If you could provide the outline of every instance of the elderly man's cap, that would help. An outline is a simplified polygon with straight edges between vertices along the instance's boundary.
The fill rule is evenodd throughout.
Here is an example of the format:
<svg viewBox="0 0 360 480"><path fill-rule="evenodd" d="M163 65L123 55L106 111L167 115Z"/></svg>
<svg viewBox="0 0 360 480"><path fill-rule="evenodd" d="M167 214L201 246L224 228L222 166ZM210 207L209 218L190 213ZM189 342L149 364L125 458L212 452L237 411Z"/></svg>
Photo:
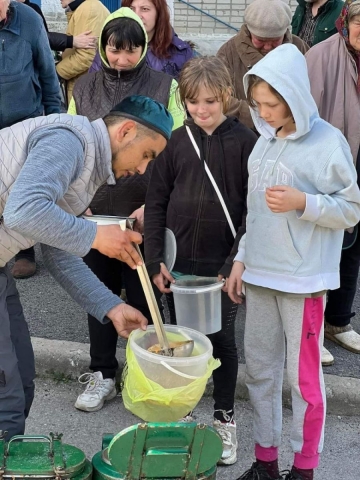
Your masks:
<svg viewBox="0 0 360 480"><path fill-rule="evenodd" d="M134 95L125 98L110 111L110 114L122 116L133 120L164 136L168 140L170 139L173 126L173 118L167 109L160 103L146 96Z"/></svg>
<svg viewBox="0 0 360 480"><path fill-rule="evenodd" d="M244 13L244 20L250 32L256 36L262 38L277 38L283 36L291 24L292 14L290 7L282 0L254 0L246 9Z"/></svg>

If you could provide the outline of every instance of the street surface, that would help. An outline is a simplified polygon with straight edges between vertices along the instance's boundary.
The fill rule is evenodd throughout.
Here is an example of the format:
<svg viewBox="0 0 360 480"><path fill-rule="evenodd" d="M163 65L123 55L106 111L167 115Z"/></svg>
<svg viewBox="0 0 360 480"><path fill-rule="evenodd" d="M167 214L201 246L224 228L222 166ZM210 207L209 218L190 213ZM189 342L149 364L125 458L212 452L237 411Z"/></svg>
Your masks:
<svg viewBox="0 0 360 480"><path fill-rule="evenodd" d="M30 279L18 280L17 283L25 313L29 325L31 336L85 343L89 343L87 323L87 317L84 311L71 299L48 273L42 262L40 250L36 247L37 254L38 270L37 274ZM324 368L324 373L360 378L360 355L349 352L333 343L326 340L325 345L332 353L335 358L334 366ZM243 344L243 334L245 318L245 312L244 307L240 307L236 328L236 336L240 363L244 363ZM360 334L360 297L358 289L354 307L358 315L351 321L354 327ZM119 346L125 346L125 340L119 340Z"/></svg>
<svg viewBox="0 0 360 480"><path fill-rule="evenodd" d="M64 432L64 442L75 445L83 450L90 459L101 447L102 433L117 433L128 426L138 423L138 419L125 409L119 396L112 401L105 404L104 408L98 412L88 413L77 411L73 406L76 396L81 392L83 387L76 383L56 383L48 379L37 379L35 400L27 424L27 434L48 434L52 432ZM315 476L315 480L359 480L360 464L360 437L359 433L360 417L350 417L328 416L325 434L325 445L320 466ZM235 465L218 468L217 480L236 480L253 462L252 415L248 402L236 402L236 415L238 439L238 461ZM280 452L280 463L282 470L291 467L292 453L289 444L291 413L288 409L284 409L283 445ZM212 420L212 400L208 398L203 398L195 411L196 421L211 424Z"/></svg>

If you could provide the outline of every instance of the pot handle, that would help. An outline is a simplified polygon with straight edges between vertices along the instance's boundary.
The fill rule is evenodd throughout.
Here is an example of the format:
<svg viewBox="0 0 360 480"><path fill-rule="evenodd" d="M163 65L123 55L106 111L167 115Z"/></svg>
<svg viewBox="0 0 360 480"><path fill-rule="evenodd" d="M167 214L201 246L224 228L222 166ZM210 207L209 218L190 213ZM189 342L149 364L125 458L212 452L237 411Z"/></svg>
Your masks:
<svg viewBox="0 0 360 480"><path fill-rule="evenodd" d="M159 363L173 373L188 379L195 380L201 377L198 377L186 374L175 369L162 360L161 362Z"/></svg>
<svg viewBox="0 0 360 480"><path fill-rule="evenodd" d="M18 435L14 436L8 441L6 450L5 454L7 457L10 453L10 447L11 443L17 441L38 440L42 440L48 442L49 442L49 450L52 455L53 453L53 443L51 438L47 436L43 435L34 435L30 436L24 435Z"/></svg>

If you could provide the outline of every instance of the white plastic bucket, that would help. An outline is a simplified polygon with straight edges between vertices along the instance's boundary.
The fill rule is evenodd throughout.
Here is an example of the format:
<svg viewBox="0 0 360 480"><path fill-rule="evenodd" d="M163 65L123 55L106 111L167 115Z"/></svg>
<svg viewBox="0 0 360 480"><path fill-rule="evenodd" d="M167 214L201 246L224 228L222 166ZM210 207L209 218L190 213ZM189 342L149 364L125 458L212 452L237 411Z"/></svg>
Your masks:
<svg viewBox="0 0 360 480"><path fill-rule="evenodd" d="M168 325L164 325L165 330L169 341L194 340L194 349L191 357L169 357L148 352L147 349L158 342L154 327L149 325L146 331L140 329L133 332L130 338L130 347L133 351L135 355L140 367L147 378L159 384L165 388L174 388L187 385L196 379L201 377L206 373L208 361L211 358L213 349L210 340L204 335L194 330L183 327Z"/></svg>
<svg viewBox="0 0 360 480"><path fill-rule="evenodd" d="M223 286L223 281L218 281L217 277L200 277L186 276L176 280L176 284L171 284L170 288L173 293L175 306L177 325L192 328L206 335L220 331L222 327L221 316L221 290Z"/></svg>

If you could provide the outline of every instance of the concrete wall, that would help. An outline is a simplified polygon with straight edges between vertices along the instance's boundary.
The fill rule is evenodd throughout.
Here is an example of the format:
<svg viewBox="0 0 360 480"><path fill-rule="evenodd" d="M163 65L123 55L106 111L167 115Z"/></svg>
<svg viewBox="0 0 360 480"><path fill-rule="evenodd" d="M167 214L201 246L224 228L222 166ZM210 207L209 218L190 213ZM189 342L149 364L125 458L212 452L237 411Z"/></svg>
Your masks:
<svg viewBox="0 0 360 480"><path fill-rule="evenodd" d="M251 0L183 0L187 3L180 2L179 0L168 0L169 6L174 27L180 37L194 41L202 54L214 54L223 43L236 33L236 31L187 5L188 3L216 17L229 24L234 28L239 29L243 22L243 18L244 10ZM59 0L42 0L42 9L46 17L50 30L57 31L66 31L66 17L62 8ZM296 0L286 0L294 10L297 4Z"/></svg>
<svg viewBox="0 0 360 480"><path fill-rule="evenodd" d="M174 8L174 25L177 32L182 33L214 35L234 35L235 31L232 29L195 10L179 0L173 0ZM251 0L183 0L186 2L224 21L237 29L242 26L244 10ZM286 0L294 9L297 4L296 0Z"/></svg>

